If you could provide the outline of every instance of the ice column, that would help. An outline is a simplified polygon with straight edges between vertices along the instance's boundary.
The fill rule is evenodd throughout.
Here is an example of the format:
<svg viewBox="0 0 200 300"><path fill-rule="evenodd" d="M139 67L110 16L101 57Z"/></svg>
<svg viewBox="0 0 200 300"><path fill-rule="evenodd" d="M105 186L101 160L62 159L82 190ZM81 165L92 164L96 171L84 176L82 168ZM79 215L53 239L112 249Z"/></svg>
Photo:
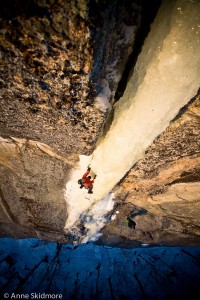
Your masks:
<svg viewBox="0 0 200 300"><path fill-rule="evenodd" d="M180 108L184 106L197 92L199 87L200 69L200 2L195 0L191 1L180 0L176 1L169 1L165 0L162 4L139 56L135 67L129 79L125 93L115 106L114 120L109 131L101 143L93 153L92 168L97 174L94 190L95 196L99 199L105 196L144 153L145 149L149 146L157 136L165 130L169 123L177 114Z"/></svg>

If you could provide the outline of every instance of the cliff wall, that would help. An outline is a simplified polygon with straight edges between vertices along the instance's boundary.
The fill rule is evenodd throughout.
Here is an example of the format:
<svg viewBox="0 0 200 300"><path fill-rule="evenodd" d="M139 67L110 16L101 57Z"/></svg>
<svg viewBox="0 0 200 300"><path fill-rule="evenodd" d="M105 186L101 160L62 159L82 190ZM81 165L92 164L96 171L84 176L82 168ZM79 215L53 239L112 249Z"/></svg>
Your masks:
<svg viewBox="0 0 200 300"><path fill-rule="evenodd" d="M68 215L68 205L64 196L66 184L71 178L72 171L79 165L79 155L94 155L93 168L98 174L96 182L96 192L100 186L99 197L112 190L115 194L116 204L111 221L102 231L103 235L100 242L111 243L136 242L178 244L199 244L199 100L198 95L199 81L199 2L171 1L164 1L150 30L150 24L153 20L160 3L154 0L149 6L143 1L115 1L111 3L106 1L20 1L9 0L0 9L1 88L0 97L0 160L1 236L32 237L63 242L67 241L64 228ZM112 130L121 117L122 125L118 127L112 136ZM110 172L111 183L102 190L103 183L107 181ZM123 142L123 137L130 133L128 142ZM120 87L123 81L125 91ZM152 15L147 15L148 7ZM107 139L109 135L117 139ZM115 166L111 173L110 165ZM125 156L121 154L125 148ZM128 116L128 121L122 123Z"/></svg>

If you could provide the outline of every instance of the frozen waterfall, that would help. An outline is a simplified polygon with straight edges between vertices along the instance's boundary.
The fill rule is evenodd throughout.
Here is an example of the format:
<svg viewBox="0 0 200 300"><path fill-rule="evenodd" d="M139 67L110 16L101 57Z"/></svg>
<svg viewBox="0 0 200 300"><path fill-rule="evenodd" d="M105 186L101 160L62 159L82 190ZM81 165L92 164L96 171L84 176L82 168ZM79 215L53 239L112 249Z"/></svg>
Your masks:
<svg viewBox="0 0 200 300"><path fill-rule="evenodd" d="M79 219L81 214L85 212L89 215L93 212L93 223L92 234L96 232L95 227L97 223L101 225L97 228L101 228L103 222L95 222L95 211L93 204L107 197L110 202L109 209L102 210L102 217L107 211L113 207L113 198L108 196L112 189L132 166L143 156L147 147L151 145L155 138L165 130L172 119L176 116L179 111L190 99L196 95L199 87L200 67L200 1L189 1L179 0L177 1L164 1L160 8L139 56L135 67L131 74L124 94L114 107L114 118L109 130L106 135L91 156L83 159L85 166L81 162L79 170L74 170L72 177L72 181L68 183L66 190L66 200L68 207L68 219L66 225L67 230ZM78 178L85 170L87 163L91 163L92 170L97 174L94 186L94 194L88 197L82 191L77 191L78 187L77 182ZM74 181L77 187L72 187Z"/></svg>
<svg viewBox="0 0 200 300"><path fill-rule="evenodd" d="M143 156L145 151L152 143L154 139L166 129L172 119L176 116L178 112L190 99L196 95L199 87L200 67L200 1L164 1L151 28L151 30L145 42L134 69L129 79L126 90L122 98L116 103L114 113L114 119L108 132L93 154L92 161L92 168L98 175L95 185L94 192L100 198L104 197L136 162Z"/></svg>

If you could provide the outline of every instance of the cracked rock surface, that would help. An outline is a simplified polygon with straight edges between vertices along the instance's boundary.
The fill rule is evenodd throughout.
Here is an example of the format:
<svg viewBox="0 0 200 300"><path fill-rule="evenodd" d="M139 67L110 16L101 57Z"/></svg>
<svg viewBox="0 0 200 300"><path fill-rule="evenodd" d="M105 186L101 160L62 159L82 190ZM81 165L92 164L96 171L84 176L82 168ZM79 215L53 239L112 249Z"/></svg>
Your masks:
<svg viewBox="0 0 200 300"><path fill-rule="evenodd" d="M195 98L180 111L178 116L171 123L165 132L161 134L147 150L145 156L133 167L119 184L114 189L115 196L117 204L116 208L119 212L116 216L115 220L111 221L102 231L105 236L101 239L107 243L109 239L124 243L134 242L138 242L154 244L166 244L199 245L200 241L200 160L199 151L200 153L200 104L199 97ZM136 223L134 227L128 226L127 216Z"/></svg>
<svg viewBox="0 0 200 300"><path fill-rule="evenodd" d="M109 110L116 99L115 94L129 55L133 49L135 40L141 21L141 2L117 1L85 1L9 0L0 5L0 133L1 137L0 142L0 226L1 236L11 236L19 238L31 237L62 242L66 241L63 230L67 216L67 210L63 190L70 177L70 172L76 165L80 154L90 155L94 149ZM199 201L200 189L199 185L200 173L199 141L200 131L200 111L199 98L195 98L187 105L147 150L145 156L139 160L113 190L115 194L116 208L119 212L102 231L101 243L126 245L132 243L200 245L200 210Z"/></svg>
<svg viewBox="0 0 200 300"><path fill-rule="evenodd" d="M108 107L110 107L129 54L132 50L136 33L140 25L141 4L137 1L121 3L117 0L110 3L100 1L26 0L10 0L0 5L0 137L0 160L1 236L28 237L38 237L49 240L63 241L63 230L67 216L67 210L64 198L64 189L72 168L76 166L80 154L90 155L94 149L96 141L106 118ZM101 101L102 96L107 99L105 106ZM102 86L107 86L105 91Z"/></svg>
<svg viewBox="0 0 200 300"><path fill-rule="evenodd" d="M1 70L0 85L1 89L0 96L0 134L4 136L14 136L20 138L26 138L44 143L63 153L90 154L93 150L106 115L106 106L102 112L101 105L95 105L95 99L102 90L102 83L107 83L107 102L111 100L116 90L118 82L133 45L135 34L139 25L140 6L135 3L134 7L130 9L129 5L117 5L118 1L113 1L113 4L102 4L97 0L95 5L87 1L78 1L76 5L75 1L24 1L11 0L1 6L0 21L0 44ZM112 74L114 67L119 76ZM130 21L131 17L137 13L137 17ZM112 20L108 17L113 10ZM120 39L120 49L116 43ZM118 19L119 8L121 13Z"/></svg>

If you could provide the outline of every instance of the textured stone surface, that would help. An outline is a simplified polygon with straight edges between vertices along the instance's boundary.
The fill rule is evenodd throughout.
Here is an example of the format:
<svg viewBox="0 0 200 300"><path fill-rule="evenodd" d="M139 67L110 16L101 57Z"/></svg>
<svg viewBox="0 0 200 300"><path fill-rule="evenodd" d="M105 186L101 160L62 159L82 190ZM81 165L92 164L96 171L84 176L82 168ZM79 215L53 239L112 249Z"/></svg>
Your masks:
<svg viewBox="0 0 200 300"><path fill-rule="evenodd" d="M8 293L7 299L11 299L28 296L29 299L57 299L77 299L87 300L89 299L114 300L120 300L125 299L129 300L158 299L166 300L171 299L179 299L184 300L195 299L199 291L200 269L199 261L200 255L200 247L155 247L143 249L125 249L97 246L91 243L73 248L66 244L62 245L58 243L49 243L35 239L15 240L6 238L0 240L0 295L2 299L5 298L4 293Z"/></svg>
<svg viewBox="0 0 200 300"><path fill-rule="evenodd" d="M0 119L0 135L2 136L0 154L1 172L0 176L1 206L1 235L6 235L18 237L32 236L63 241L63 230L67 215L67 210L64 199L64 188L69 176L71 168L75 166L79 154L91 154L107 113L108 106L101 103L101 96L97 102L96 96L105 94L107 102L112 102L116 89L129 54L134 45L134 38L140 24L140 16L141 4L137 1L120 3L116 0L109 4L104 1L71 1L9 0L0 5ZM107 87L104 91L103 84Z"/></svg>
<svg viewBox="0 0 200 300"><path fill-rule="evenodd" d="M200 245L200 154L200 143L199 139L200 133L200 104L199 97L180 111L179 116L172 122L165 132L158 137L151 146L147 149L145 157L139 161L116 187L114 190L119 212L116 216L115 220L110 222L103 231L106 236L112 235L121 236L122 242L124 237L133 241L139 241L144 243L187 244ZM129 214L133 215L131 219L136 223L135 229L128 227L128 222L126 218Z"/></svg>
<svg viewBox="0 0 200 300"><path fill-rule="evenodd" d="M111 89L115 94L116 82L114 86L110 73L115 66L115 72L119 72L120 76L133 45L134 36L139 24L139 6L135 5L131 10L129 5L120 5L115 1L111 4L97 2L93 4L88 1L42 1L38 0L30 1L19 1L11 0L1 5L0 23L1 21L0 39L1 61L0 126L0 134L4 136L8 135L40 141L64 153L90 154L93 149L101 127L105 119L105 111L101 112L101 107L93 105L95 98L102 89L101 83L105 76L109 93L108 102L111 98ZM137 16L132 22L128 21L137 11ZM112 65L112 70L108 69L108 59ZM108 17L113 10L112 20ZM119 9L121 11L120 18L118 18ZM120 49L117 44L120 40ZM119 78L114 79L118 82Z"/></svg>
<svg viewBox="0 0 200 300"><path fill-rule="evenodd" d="M3 20L1 18L1 56L3 64L1 66L2 75L1 80L1 134L29 138L43 142L63 152L86 152L91 149L88 143L97 132L98 126L102 121L102 114L88 104L93 101L92 86L90 86L88 72L92 69L93 59L89 29L86 24L86 19L80 15L79 8L75 8L72 1L41 1L23 1L19 3L11 0L16 9L10 12L2 9ZM91 126L94 132L90 130L85 142L80 132Z"/></svg>
<svg viewBox="0 0 200 300"><path fill-rule="evenodd" d="M65 241L63 230L67 216L67 212L66 203L64 197L64 191L70 168L75 164L77 160L76 156L73 156L65 158L58 155L45 145L36 142L19 139L1 139L0 142L0 207L0 220L1 236L26 237L38 237L47 240L61 240Z"/></svg>
<svg viewBox="0 0 200 300"><path fill-rule="evenodd" d="M71 168L76 166L79 154L91 154L107 114L106 101L113 102L116 89L129 54L134 46L134 39L140 23L141 6L140 1L129 2L85 1L19 1L9 0L1 4L0 15L1 85L0 98L0 133L3 137L0 142L0 193L1 203L0 216L1 236L28 237L37 237L48 240L66 241L63 230L67 216L67 210L63 190L70 175ZM146 151L145 155L115 188L116 207L119 211L115 220L111 221L103 230L104 235L100 242L125 244L129 242L200 245L199 218L200 214L199 203L199 100L192 101ZM184 11L178 4L182 1L173 1L180 17ZM185 101L189 101L187 92L188 88L186 84L180 93L184 93ZM126 216L131 214L132 225L131 229ZM147 61L144 60L142 66L144 72ZM98 101L105 98L105 105ZM193 53L199 54L197 46ZM177 84L177 94L181 84ZM151 56L155 53L152 47Z"/></svg>

